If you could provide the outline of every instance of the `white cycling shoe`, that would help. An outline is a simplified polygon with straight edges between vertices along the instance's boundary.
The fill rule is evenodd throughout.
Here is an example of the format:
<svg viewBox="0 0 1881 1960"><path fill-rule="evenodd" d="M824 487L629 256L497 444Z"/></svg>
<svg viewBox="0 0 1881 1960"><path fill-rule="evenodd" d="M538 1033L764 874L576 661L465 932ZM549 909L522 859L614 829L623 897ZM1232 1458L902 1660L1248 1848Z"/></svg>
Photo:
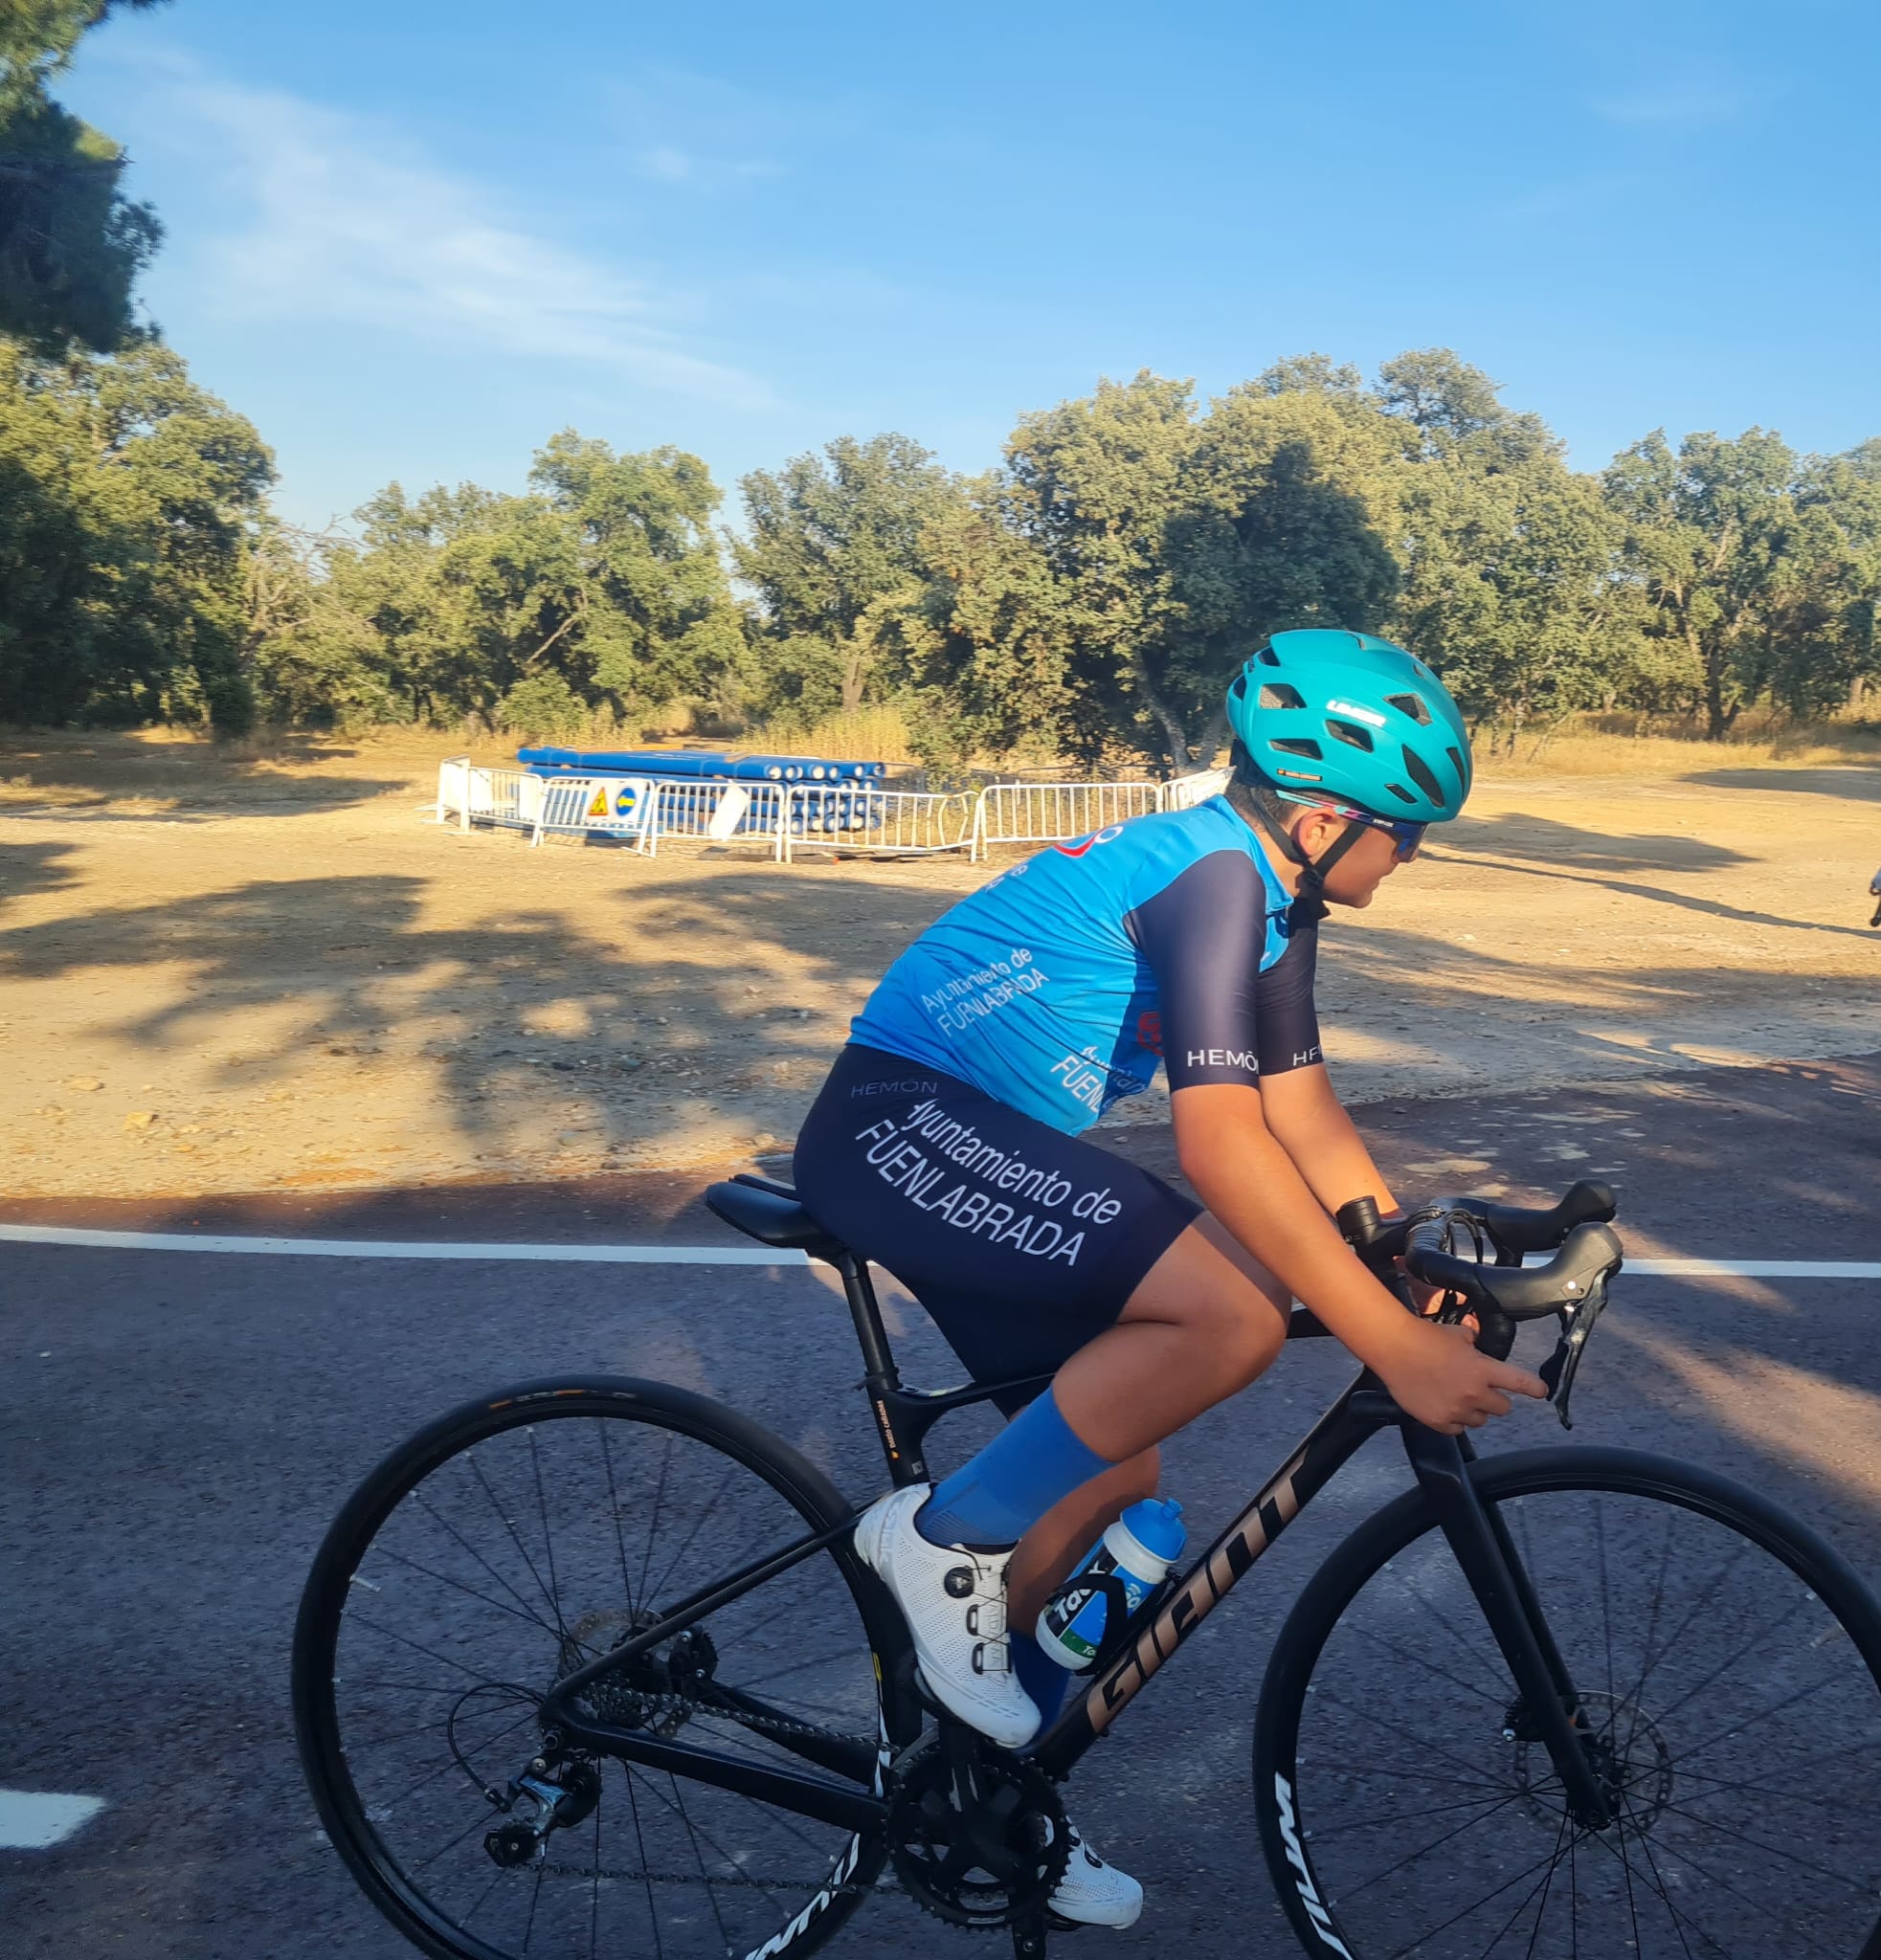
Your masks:
<svg viewBox="0 0 1881 1960"><path fill-rule="evenodd" d="M921 1674L931 1695L954 1716L1003 1748L1018 1748L1034 1738L1041 1725L1040 1711L1012 1674L1006 1634L1006 1572L1009 1551L986 1552L933 1545L917 1530L913 1519L932 1492L927 1483L896 1489L864 1511L853 1530L856 1554L882 1578L907 1618Z"/></svg>
<svg viewBox="0 0 1881 1960"><path fill-rule="evenodd" d="M1064 1873L1049 1901L1049 1909L1059 1917L1078 1924L1122 1929L1134 1925L1142 1911L1145 1897L1141 1884L1128 1874L1103 1860L1085 1843L1074 1823L1068 1826L1069 1857Z"/></svg>

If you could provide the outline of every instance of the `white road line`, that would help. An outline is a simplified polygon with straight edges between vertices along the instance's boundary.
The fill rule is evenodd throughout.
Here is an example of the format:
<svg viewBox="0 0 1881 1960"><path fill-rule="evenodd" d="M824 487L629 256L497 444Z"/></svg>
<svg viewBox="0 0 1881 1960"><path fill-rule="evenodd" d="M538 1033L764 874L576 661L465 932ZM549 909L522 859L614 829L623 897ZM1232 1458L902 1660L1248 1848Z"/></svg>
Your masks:
<svg viewBox="0 0 1881 1960"><path fill-rule="evenodd" d="M104 1807L101 1799L85 1795L0 1789L0 1850L34 1850L50 1848L71 1836Z"/></svg>
<svg viewBox="0 0 1881 1960"><path fill-rule="evenodd" d="M145 1233L0 1223L0 1240L116 1250L397 1259L582 1262L718 1266L774 1266L806 1264L806 1255L797 1250L773 1250L755 1245L621 1245L485 1242L385 1241L219 1235Z"/></svg>
<svg viewBox="0 0 1881 1960"><path fill-rule="evenodd" d="M555 1244L492 1241L379 1241L223 1235L146 1234L0 1222L0 1241L116 1250L392 1259L577 1262L767 1267L804 1265L808 1258L801 1251L733 1245L641 1245ZM1881 1280L1881 1261L1667 1259L1628 1258L1626 1272L1647 1277Z"/></svg>

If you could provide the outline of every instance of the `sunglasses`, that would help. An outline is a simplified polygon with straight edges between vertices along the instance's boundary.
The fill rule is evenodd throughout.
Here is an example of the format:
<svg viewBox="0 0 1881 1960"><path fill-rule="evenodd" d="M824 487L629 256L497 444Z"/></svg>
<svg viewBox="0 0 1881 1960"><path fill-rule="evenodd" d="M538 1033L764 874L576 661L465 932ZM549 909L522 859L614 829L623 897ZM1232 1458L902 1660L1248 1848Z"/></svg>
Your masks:
<svg viewBox="0 0 1881 1960"><path fill-rule="evenodd" d="M1423 839L1428 827L1427 822L1383 818L1370 813L1333 804L1325 799L1295 794L1282 791L1278 792L1284 800L1308 808L1323 810L1347 821L1388 833L1394 840L1395 855L1400 861L1407 861L1414 858Z"/></svg>

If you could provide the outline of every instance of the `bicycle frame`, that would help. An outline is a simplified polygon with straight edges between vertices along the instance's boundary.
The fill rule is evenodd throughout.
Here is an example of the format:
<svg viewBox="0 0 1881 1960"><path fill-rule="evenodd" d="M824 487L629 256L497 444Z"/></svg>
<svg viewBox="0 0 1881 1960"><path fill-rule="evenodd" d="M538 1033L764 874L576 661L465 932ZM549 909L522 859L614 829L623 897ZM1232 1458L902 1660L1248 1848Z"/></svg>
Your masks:
<svg viewBox="0 0 1881 1960"><path fill-rule="evenodd" d="M1369 1371L1361 1371L1254 1498L1182 1576L1143 1603L1089 1682L1030 1749L1048 1773L1063 1778L1296 1517L1366 1441L1384 1428L1400 1428L1409 1461L1511 1672L1529 1738L1545 1745L1573 1813L1592 1829L1604 1828L1611 1809L1579 1741L1579 1700L1503 1521L1480 1503L1467 1468L1475 1454L1467 1437L1445 1437L1405 1416ZM789 1545L680 1601L655 1624L556 1682L542 1705L544 1726L579 1748L691 1778L856 1832L881 1827L887 1815L880 1789L886 1750L818 1731L776 1735L779 1747L846 1779L840 1783L699 1745L592 1721L574 1705L583 1688L836 1542L854 1526L854 1518ZM897 1486L927 1481L924 1443L930 1427L947 1413L1014 1391L1042 1392L1049 1374L942 1392L910 1391L900 1382L865 1263L846 1255L838 1263L864 1358L866 1389L892 1480ZM778 1714L753 1696L713 1684L729 1712ZM1293 1309L1288 1338L1325 1337L1328 1331L1307 1308Z"/></svg>

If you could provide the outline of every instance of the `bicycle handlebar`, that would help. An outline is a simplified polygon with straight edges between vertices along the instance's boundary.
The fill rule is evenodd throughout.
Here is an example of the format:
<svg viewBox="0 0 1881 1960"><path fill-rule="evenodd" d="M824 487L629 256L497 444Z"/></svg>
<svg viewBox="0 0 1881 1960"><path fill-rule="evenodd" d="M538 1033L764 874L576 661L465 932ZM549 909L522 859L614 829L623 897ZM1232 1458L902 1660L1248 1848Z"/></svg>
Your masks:
<svg viewBox="0 0 1881 1960"><path fill-rule="evenodd" d="M1408 1275L1448 1295L1438 1318L1453 1322L1473 1315L1480 1349L1505 1360L1513 1346L1517 1323L1557 1314L1562 1331L1555 1353L1539 1370L1563 1426L1572 1428L1569 1395L1588 1337L1605 1303L1607 1283L1623 1265L1622 1242L1607 1224L1618 1209L1614 1192L1602 1183L1579 1181L1551 1208L1514 1208L1467 1196L1441 1199L1403 1215L1383 1216L1370 1196L1351 1201L1336 1214L1338 1229L1368 1267L1410 1303L1392 1268L1400 1257ZM1541 1267L1523 1268L1524 1253L1556 1249L1556 1257ZM1477 1258L1460 1257L1451 1249L1460 1235L1476 1246ZM1482 1257L1486 1248L1493 1248L1493 1262Z"/></svg>
<svg viewBox="0 0 1881 1960"><path fill-rule="evenodd" d="M1374 1199L1362 1196L1340 1208L1335 1218L1340 1232L1370 1263L1402 1255L1412 1224L1436 1213L1463 1213L1482 1226L1500 1254L1509 1258L1560 1246L1575 1227L1586 1223L1610 1221L1617 1214L1617 1199L1611 1188L1603 1183L1583 1180L1576 1183L1552 1208L1515 1208L1470 1196L1443 1197L1410 1214L1381 1215Z"/></svg>

